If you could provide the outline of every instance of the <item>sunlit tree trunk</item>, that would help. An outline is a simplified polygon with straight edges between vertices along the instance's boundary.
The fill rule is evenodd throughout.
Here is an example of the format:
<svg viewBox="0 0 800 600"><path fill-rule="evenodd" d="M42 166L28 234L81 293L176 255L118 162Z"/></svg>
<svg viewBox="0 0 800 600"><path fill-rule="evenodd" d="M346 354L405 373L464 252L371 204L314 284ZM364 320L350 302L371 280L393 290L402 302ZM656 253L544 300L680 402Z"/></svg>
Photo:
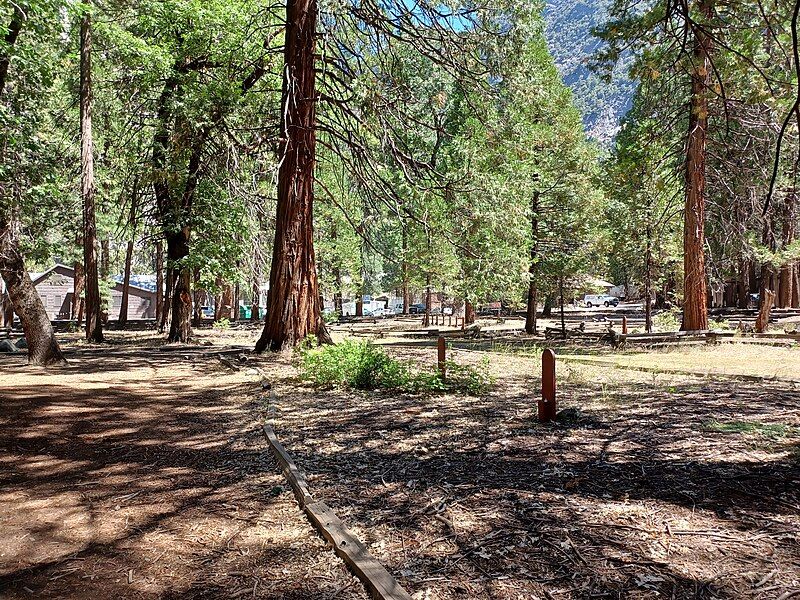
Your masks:
<svg viewBox="0 0 800 600"><path fill-rule="evenodd" d="M314 336L321 342L331 342L322 318L313 239L313 212L316 130L315 41L318 10L316 0L287 0L282 98L280 164L278 179L276 230L267 306L267 319L263 333L256 346L256 351L288 349L309 336Z"/></svg>
<svg viewBox="0 0 800 600"><path fill-rule="evenodd" d="M84 303L85 281L83 264L82 260L73 263L74 272L73 285L72 313L71 318L77 321L78 328L82 324L84 309ZM82 252L83 244L82 237L79 242Z"/></svg>
<svg viewBox="0 0 800 600"><path fill-rule="evenodd" d="M0 214L0 274L5 283L10 302L19 318L28 346L28 359L30 364L48 366L66 364L41 298L35 288L25 267L23 258L19 249L18 240L15 228L9 219Z"/></svg>
<svg viewBox="0 0 800 600"><path fill-rule="evenodd" d="M167 236L167 253L169 262L172 266L171 271L171 301L170 328L168 338L169 342L187 343L190 339L192 334L191 323L191 285L192 271L185 265L183 261L189 254L188 228L183 228L176 233Z"/></svg>
<svg viewBox="0 0 800 600"><path fill-rule="evenodd" d="M465 312L464 321L466 325L471 325L475 323L476 319L475 309L473 303L467 299L465 302Z"/></svg>
<svg viewBox="0 0 800 600"><path fill-rule="evenodd" d="M691 110L687 145L685 206L684 213L684 297L682 329L688 331L708 329L707 292L707 282L705 266L705 238L706 152L708 121L708 85L710 78L712 41L708 34L699 28L694 29L694 65L691 77ZM713 0L701 0L700 8L703 15L709 19L713 14Z"/></svg>
<svg viewBox="0 0 800 600"><path fill-rule="evenodd" d="M97 244L95 209L95 194L92 125L92 108L93 98L91 74L92 34L91 13L87 8L82 17L80 31L80 126L81 148L81 192L83 204L83 239L85 282L86 324L86 340L98 343L103 341L101 313L101 300L99 290Z"/></svg>

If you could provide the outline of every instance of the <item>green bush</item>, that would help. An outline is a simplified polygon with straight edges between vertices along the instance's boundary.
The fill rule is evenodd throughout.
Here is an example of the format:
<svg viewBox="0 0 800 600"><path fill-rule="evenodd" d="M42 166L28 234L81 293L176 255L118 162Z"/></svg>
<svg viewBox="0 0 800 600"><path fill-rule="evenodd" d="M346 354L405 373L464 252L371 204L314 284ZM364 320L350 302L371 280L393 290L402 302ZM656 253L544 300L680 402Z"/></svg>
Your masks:
<svg viewBox="0 0 800 600"><path fill-rule="evenodd" d="M214 322L212 326L213 329L222 330L226 330L230 329L230 322L228 318L224 318Z"/></svg>
<svg viewBox="0 0 800 600"><path fill-rule="evenodd" d="M665 310L653 316L653 324L658 331L665 332L676 331L680 329L682 313L680 309L674 308L673 309Z"/></svg>
<svg viewBox="0 0 800 600"><path fill-rule="evenodd" d="M339 321L341 317L341 313L337 311L335 312L323 312L322 317L323 317L323 321L327 324L335 323Z"/></svg>
<svg viewBox="0 0 800 600"><path fill-rule="evenodd" d="M312 342L305 343L300 350L300 368L302 378L319 386L332 386L336 385L363 390L385 389L412 392L434 392L461 391L475 396L484 393L493 385L487 371L487 363L482 370L447 362L447 378L444 382L437 371L420 371L410 362L403 362L388 356L384 350L367 341L347 340L339 344L314 347Z"/></svg>

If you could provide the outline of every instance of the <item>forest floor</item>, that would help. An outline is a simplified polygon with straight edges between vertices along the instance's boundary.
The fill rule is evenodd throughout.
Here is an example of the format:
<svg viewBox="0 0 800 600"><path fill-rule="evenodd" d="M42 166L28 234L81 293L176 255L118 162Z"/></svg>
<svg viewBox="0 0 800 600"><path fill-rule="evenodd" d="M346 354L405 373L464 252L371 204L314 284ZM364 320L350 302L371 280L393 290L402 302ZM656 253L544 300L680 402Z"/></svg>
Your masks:
<svg viewBox="0 0 800 600"><path fill-rule="evenodd" d="M139 335L130 336L135 343L110 333L114 346L69 352L70 367L50 372L28 367L17 357L0 356L0 598L81 598L104 599L141 598L258 598L303 600L310 598L367 599L362 586L330 551L298 510L295 499L267 450L259 425L257 393L258 377L245 372L233 373L200 347L156 354Z"/></svg>
<svg viewBox="0 0 800 600"><path fill-rule="evenodd" d="M264 409L282 442L308 475L312 494L328 504L416 599L617 598L787 598L800 596L800 392L793 382L759 382L684 374L661 374L564 361L558 367L559 406L581 409L575 422L541 426L535 420L540 358L533 352L451 350L450 359L491 371L496 385L484 396L397 394L313 388L300 380L291 356L272 355L251 359L239 373L226 369L213 354L222 345L252 345L257 330L202 331L202 341L216 346L152 354L140 348L161 343L151 334L120 335L110 350L81 349L63 374L44 375L3 358L0 362L0 461L0 587L11 597L68 597L359 598L365 594L307 525L268 454L256 425ZM710 348L635 353L646 364L688 369L726 367L740 371L777 349L733 344ZM334 334L374 337L392 354L434 368L434 343L374 331L374 326L347 326ZM266 374L276 394L270 406L259 405L256 365ZM779 349L781 368L800 370L800 349Z"/></svg>

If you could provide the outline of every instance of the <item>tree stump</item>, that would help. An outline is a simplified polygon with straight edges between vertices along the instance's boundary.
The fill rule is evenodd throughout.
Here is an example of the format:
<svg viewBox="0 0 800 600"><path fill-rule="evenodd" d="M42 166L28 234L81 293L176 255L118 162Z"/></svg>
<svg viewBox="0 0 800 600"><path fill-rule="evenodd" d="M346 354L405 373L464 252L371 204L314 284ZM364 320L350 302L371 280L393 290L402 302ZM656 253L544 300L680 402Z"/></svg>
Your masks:
<svg viewBox="0 0 800 600"><path fill-rule="evenodd" d="M774 291L765 288L763 298L761 298L761 304L758 317L755 324L755 329L756 333L765 333L768 327L772 308L776 295Z"/></svg>

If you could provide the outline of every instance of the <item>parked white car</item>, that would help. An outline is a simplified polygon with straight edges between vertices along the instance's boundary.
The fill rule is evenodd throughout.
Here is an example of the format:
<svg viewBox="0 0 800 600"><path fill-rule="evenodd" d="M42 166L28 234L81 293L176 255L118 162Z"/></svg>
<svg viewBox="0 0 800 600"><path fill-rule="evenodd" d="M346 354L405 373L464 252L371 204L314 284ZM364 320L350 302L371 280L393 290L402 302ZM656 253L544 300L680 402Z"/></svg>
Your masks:
<svg viewBox="0 0 800 600"><path fill-rule="evenodd" d="M619 299L613 296L607 295L588 295L584 296L584 305L589 308L602 306L607 307L612 306L616 307L619 303Z"/></svg>

